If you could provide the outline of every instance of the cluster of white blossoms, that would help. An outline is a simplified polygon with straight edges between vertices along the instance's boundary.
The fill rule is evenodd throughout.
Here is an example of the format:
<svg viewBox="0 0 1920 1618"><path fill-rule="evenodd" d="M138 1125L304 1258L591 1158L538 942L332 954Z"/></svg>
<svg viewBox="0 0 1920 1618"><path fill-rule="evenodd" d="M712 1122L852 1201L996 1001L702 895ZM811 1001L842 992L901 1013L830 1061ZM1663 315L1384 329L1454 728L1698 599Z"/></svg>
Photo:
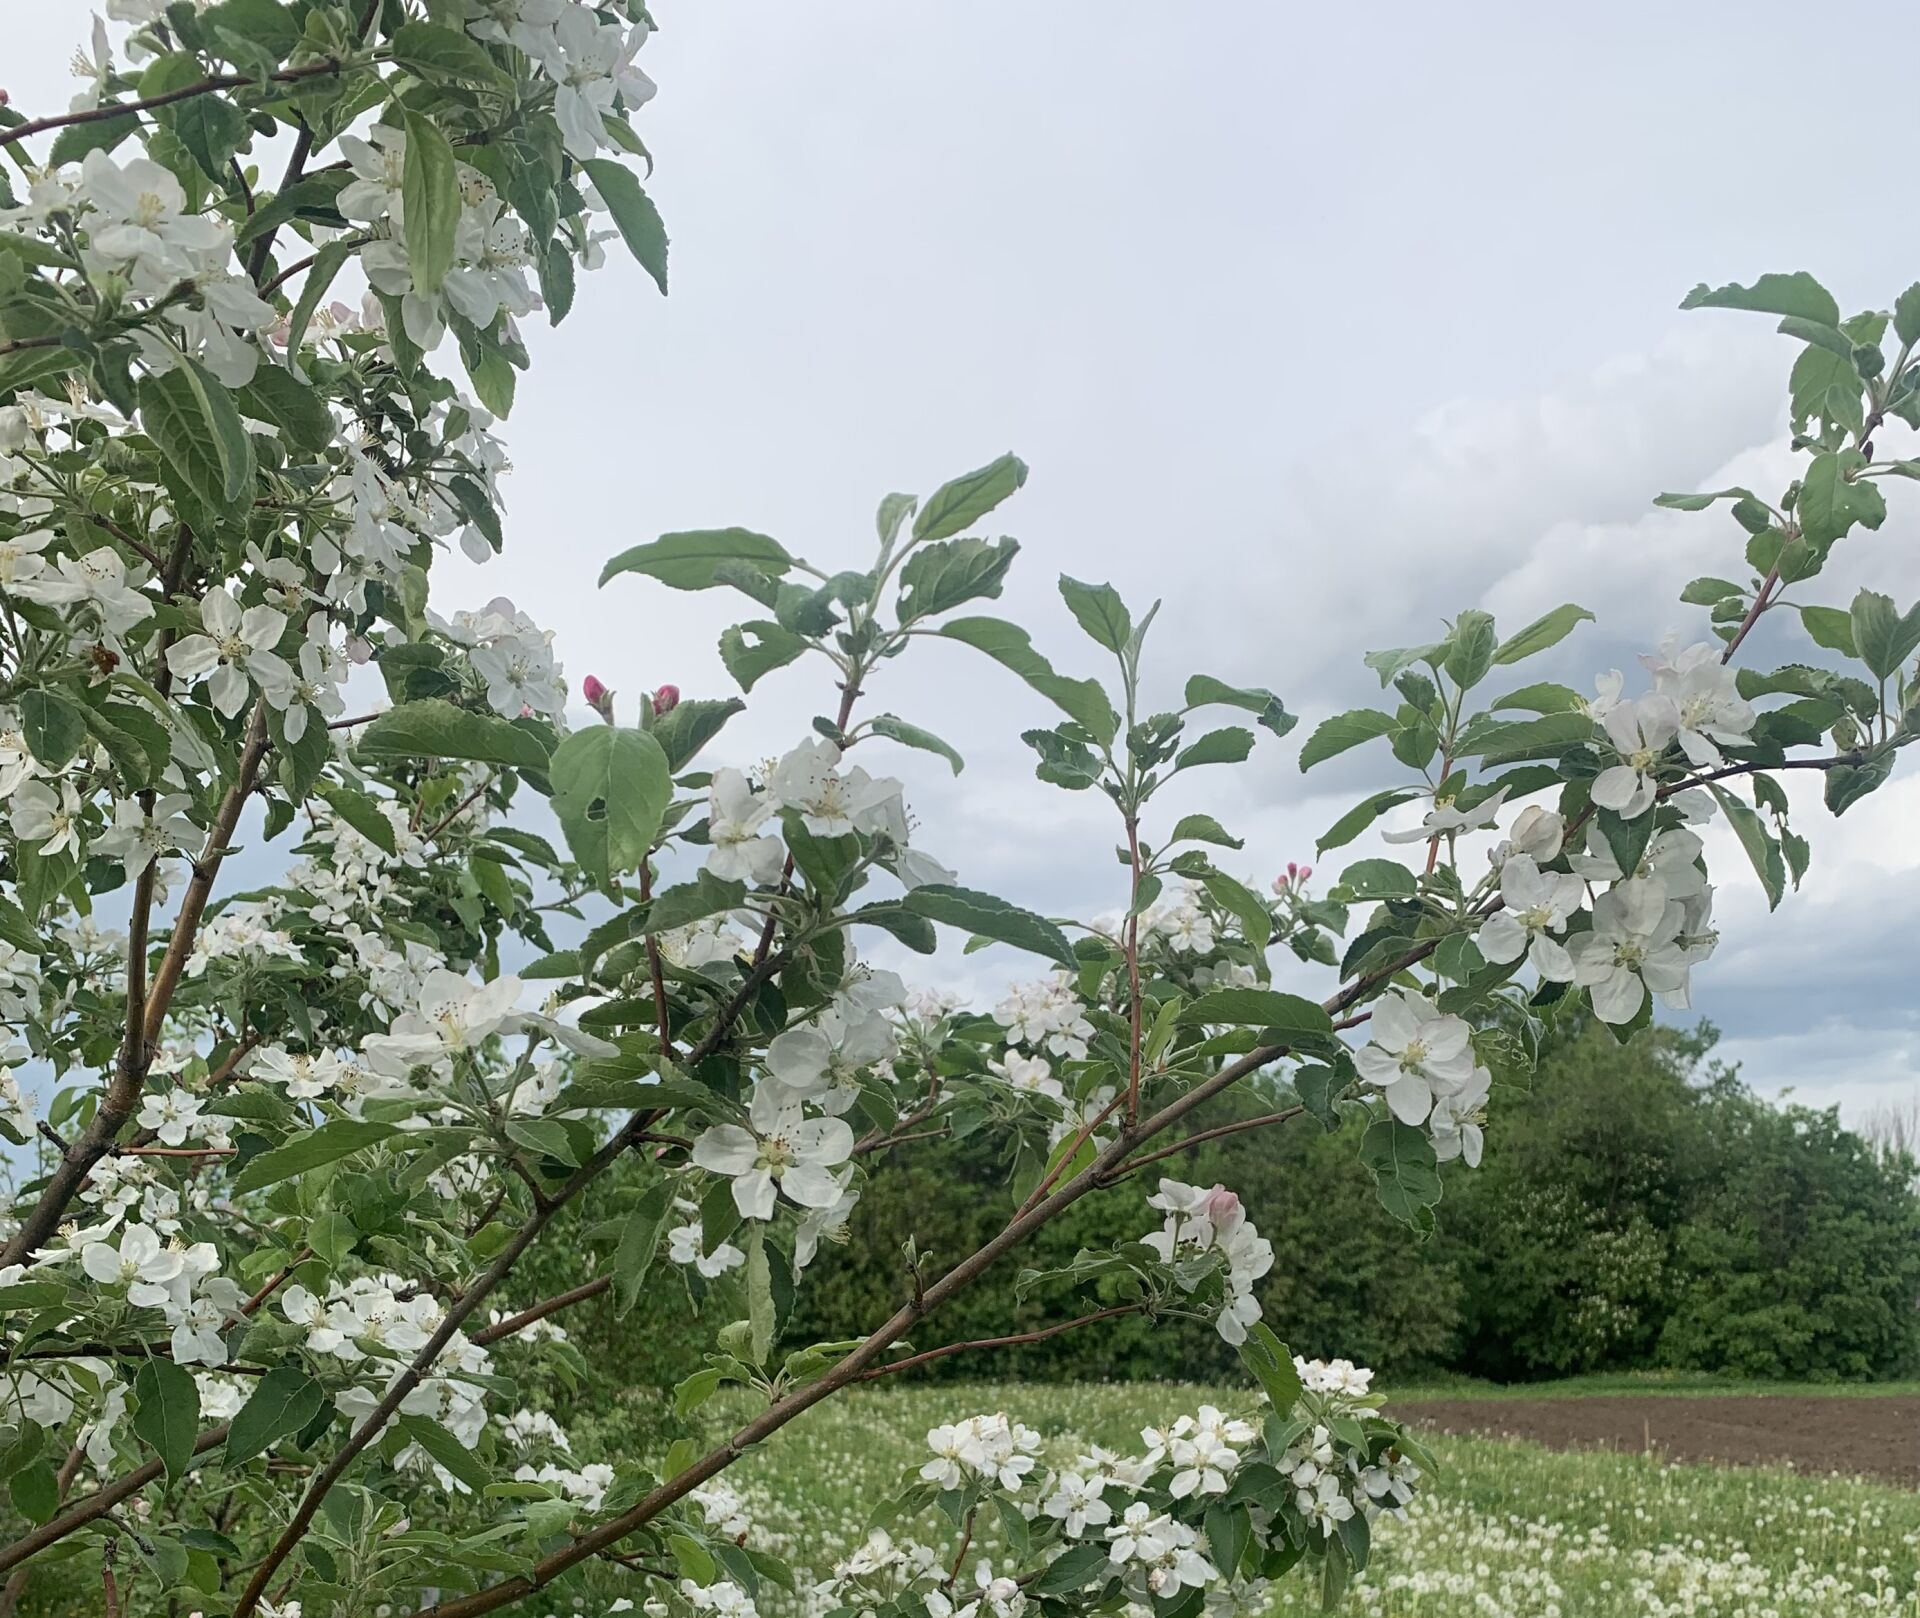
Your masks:
<svg viewBox="0 0 1920 1618"><path fill-rule="evenodd" d="M842 748L824 738L810 737L764 769L759 783L737 768L715 770L709 786L706 869L718 878L760 887L779 880L787 855L778 819L785 811L798 815L806 830L816 837L838 837L858 832L881 840L875 858L908 889L931 883L952 883L955 873L911 844L911 821L905 806L902 783L893 777L874 777L859 765L844 769Z"/></svg>
<svg viewBox="0 0 1920 1618"><path fill-rule="evenodd" d="M1226 1296L1214 1322L1221 1338L1234 1346L1246 1341L1248 1327L1262 1317L1262 1308L1252 1288L1273 1266L1272 1245L1258 1234L1236 1194L1217 1184L1209 1189L1162 1178L1157 1193L1147 1199L1148 1206L1165 1212L1163 1228L1142 1238L1170 1266L1183 1259L1212 1253L1222 1259Z"/></svg>
<svg viewBox="0 0 1920 1618"><path fill-rule="evenodd" d="M357 1425L365 1420L442 1325L445 1309L428 1290L391 1275L358 1275L331 1284L324 1298L295 1283L283 1289L278 1303L287 1320L305 1330L305 1348L351 1367L359 1380L334 1393L335 1408ZM423 1416L446 1427L462 1444L474 1445L486 1425L485 1380L491 1372L490 1354L456 1330L436 1357L432 1373L421 1378L400 1403L397 1416ZM411 1445L402 1459L424 1467L431 1459ZM455 1481L435 1467L444 1487L455 1487Z"/></svg>
<svg viewBox="0 0 1920 1618"><path fill-rule="evenodd" d="M1176 1500L1194 1495L1224 1494L1240 1461L1240 1447L1251 1442L1256 1432L1249 1422L1225 1415L1213 1405L1202 1405L1195 1416L1182 1415L1165 1429L1149 1428L1142 1431L1148 1466L1157 1465L1164 1456L1176 1469L1169 1485L1169 1492Z"/></svg>
<svg viewBox="0 0 1920 1618"><path fill-rule="evenodd" d="M1394 1117L1411 1126L1427 1125L1440 1160L1462 1157L1471 1166L1477 1166L1481 1154L1484 1111L1491 1087L1491 1072L1479 1063L1472 1042L1473 1029L1463 1018L1441 1012L1431 999L1412 990L1393 990L1374 1003L1369 1024L1369 1042L1354 1052L1354 1064L1364 1082L1380 1089Z"/></svg>
<svg viewBox="0 0 1920 1618"><path fill-rule="evenodd" d="M897 1009L906 1002L905 986L896 974L855 965L849 969L838 992L813 1022L786 1030L769 1045L765 1068L748 1101L745 1122L711 1125L696 1138L690 1156L693 1166L731 1179L734 1201L742 1219L772 1220L782 1196L807 1212L796 1233L795 1267L810 1263L821 1237L843 1227L859 1196L851 1186L854 1131L843 1117L870 1076L885 1073L898 1039ZM696 1224L675 1235L678 1260L715 1275L735 1262L722 1248L706 1255Z"/></svg>
<svg viewBox="0 0 1920 1618"><path fill-rule="evenodd" d="M77 1250L82 1271L99 1286L123 1291L130 1308L159 1311L170 1330L170 1348L176 1364L226 1365L229 1354L222 1333L239 1315L248 1298L235 1282L218 1274L219 1255L212 1242L183 1243L163 1236L148 1224L128 1223L115 1232L111 1220L107 1225L66 1236L67 1253ZM60 1254L44 1250L36 1259L59 1258Z"/></svg>
<svg viewBox="0 0 1920 1618"><path fill-rule="evenodd" d="M1016 1492L1034 1467L1042 1436L1001 1413L974 1416L929 1430L926 1440L934 1458L922 1465L918 1476L944 1490L958 1490L975 1481L985 1481Z"/></svg>
<svg viewBox="0 0 1920 1618"><path fill-rule="evenodd" d="M1120 1521L1107 1529L1110 1562L1126 1576L1135 1594L1164 1601L1175 1599L1183 1588L1202 1588L1220 1578L1220 1572L1200 1551L1201 1536L1197 1530L1164 1512L1158 1513L1145 1501L1136 1501L1127 1507Z"/></svg>
<svg viewBox="0 0 1920 1618"><path fill-rule="evenodd" d="M1070 975L1063 972L1055 977L1012 985L993 1011L994 1020L1003 1027L1008 1045L1024 1045L1059 1058L1083 1060L1096 1030L1086 1016L1087 1008L1075 992Z"/></svg>
<svg viewBox="0 0 1920 1618"><path fill-rule="evenodd" d="M1329 1533L1358 1513L1371 1521L1383 1514L1399 1516L1412 1498L1423 1471L1410 1457L1390 1451L1370 1462L1341 1446L1330 1427L1316 1421L1298 1436L1279 1461L1279 1469L1294 1489L1294 1509L1312 1526Z"/></svg>
<svg viewBox="0 0 1920 1618"><path fill-rule="evenodd" d="M655 84L632 63L651 30L644 20L628 26L610 20L608 11L574 0L467 0L468 30L478 39L508 43L525 53L555 87L553 111L569 155L580 161L614 145L604 123L618 101L631 111L645 104L655 93Z"/></svg>
<svg viewBox="0 0 1920 1618"><path fill-rule="evenodd" d="M234 226L214 215L193 210L176 175L149 158L135 157L121 163L99 148L88 153L77 168L62 164L33 174L23 204L0 212L0 226L37 231L57 214L73 221L87 273L106 285L116 281L132 294L159 307L185 350L230 388L249 384L261 359L257 337L277 316L245 278L232 273ZM143 362L157 373L177 367L180 351L143 326L132 331ZM179 294L183 287L198 293L200 307L191 307Z"/></svg>
<svg viewBox="0 0 1920 1618"><path fill-rule="evenodd" d="M1658 653L1642 655L1641 662L1654 677L1653 690L1635 700L1619 696L1624 682L1618 671L1612 671L1598 683L1602 696L1588 707L1599 720L1618 760L1600 773L1591 786L1593 803L1631 819L1653 806L1658 787L1653 773L1669 746L1677 741L1689 762L1700 768L1714 768L1725 762L1718 745L1746 742L1757 718L1756 711L1738 692L1735 671L1722 662L1723 648L1707 641L1681 649L1676 637L1669 637Z"/></svg>
<svg viewBox="0 0 1920 1618"><path fill-rule="evenodd" d="M566 689L562 672L552 653L553 632L542 630L508 598L496 597L478 612L457 612L450 621L430 614L430 621L441 634L466 650L469 663L486 688L487 701L495 711L510 718L528 714L557 716L565 709Z"/></svg>

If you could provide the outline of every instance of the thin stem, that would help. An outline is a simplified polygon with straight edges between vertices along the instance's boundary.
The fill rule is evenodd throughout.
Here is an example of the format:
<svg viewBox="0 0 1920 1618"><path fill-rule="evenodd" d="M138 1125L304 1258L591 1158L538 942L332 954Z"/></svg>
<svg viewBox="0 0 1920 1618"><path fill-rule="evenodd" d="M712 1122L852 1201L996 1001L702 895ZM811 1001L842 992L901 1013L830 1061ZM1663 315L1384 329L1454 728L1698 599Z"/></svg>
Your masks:
<svg viewBox="0 0 1920 1618"><path fill-rule="evenodd" d="M1050 1339L1091 1324L1143 1312L1143 1306L1137 1303L1110 1307L1050 1326L1027 1332L954 1343L926 1351L864 1371L854 1380L869 1381L911 1369L960 1353L976 1350L1029 1345Z"/></svg>
<svg viewBox="0 0 1920 1618"><path fill-rule="evenodd" d="M600 1276L575 1288L535 1304L527 1309L471 1334L471 1341L477 1346L487 1346L496 1341L516 1334L550 1315L575 1304L603 1294L611 1288L612 1276Z"/></svg>
<svg viewBox="0 0 1920 1618"><path fill-rule="evenodd" d="M211 76L157 95L33 120L0 131L0 148L37 134L74 125L108 120L158 108L222 90L254 86L263 82L259 75L232 74ZM278 70L265 76L267 82L289 83L329 75L337 75L350 65L363 65L332 57L325 61L296 68Z"/></svg>
<svg viewBox="0 0 1920 1618"><path fill-rule="evenodd" d="M1130 863L1130 892L1125 945L1129 990L1129 1080L1127 1088L1127 1116L1130 1122L1138 1117L1141 1068L1143 997L1139 967L1139 903L1142 878L1142 864L1136 814L1129 811L1125 817Z"/></svg>

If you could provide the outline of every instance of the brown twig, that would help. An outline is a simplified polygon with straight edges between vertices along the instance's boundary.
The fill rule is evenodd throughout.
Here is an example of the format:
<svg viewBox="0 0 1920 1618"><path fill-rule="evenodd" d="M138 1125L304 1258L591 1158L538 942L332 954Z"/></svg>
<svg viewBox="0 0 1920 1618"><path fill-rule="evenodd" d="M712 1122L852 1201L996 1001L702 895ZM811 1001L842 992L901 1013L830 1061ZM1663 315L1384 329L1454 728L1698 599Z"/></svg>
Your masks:
<svg viewBox="0 0 1920 1618"><path fill-rule="evenodd" d="M862 1372L855 1380L870 1381L914 1368L952 1355L975 1350L1022 1346L1042 1342L1088 1325L1143 1312L1141 1304L1127 1304L1107 1308L1033 1331L959 1342L928 1350Z"/></svg>
<svg viewBox="0 0 1920 1618"><path fill-rule="evenodd" d="M232 74L211 76L160 94L29 121L0 131L0 148L37 134L74 125L102 121L143 112L223 90L255 86L263 82L259 75ZM322 62L289 69L282 69L265 75L266 82L291 83L322 76L337 75L350 64L334 57Z"/></svg>
<svg viewBox="0 0 1920 1618"><path fill-rule="evenodd" d="M1290 1120L1302 1114L1305 1108L1297 1105L1249 1119L1235 1121L1198 1132L1173 1144L1119 1165L1107 1178L1105 1183L1113 1184L1148 1164L1182 1153L1208 1141Z"/></svg>
<svg viewBox="0 0 1920 1618"><path fill-rule="evenodd" d="M478 1346L487 1346L494 1342L513 1335L559 1311L607 1292L612 1284L612 1276L602 1276L541 1302L472 1334L471 1341Z"/></svg>

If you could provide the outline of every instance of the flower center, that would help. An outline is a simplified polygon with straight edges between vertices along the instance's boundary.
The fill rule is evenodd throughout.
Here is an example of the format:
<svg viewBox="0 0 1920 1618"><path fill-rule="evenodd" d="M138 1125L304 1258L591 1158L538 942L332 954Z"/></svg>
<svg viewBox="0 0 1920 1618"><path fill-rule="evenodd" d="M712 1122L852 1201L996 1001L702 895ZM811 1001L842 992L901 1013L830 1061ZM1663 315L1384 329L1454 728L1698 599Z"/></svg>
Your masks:
<svg viewBox="0 0 1920 1618"><path fill-rule="evenodd" d="M1428 1048L1425 1041L1417 1038L1408 1042L1399 1059L1402 1070L1413 1071L1423 1064L1428 1058Z"/></svg>
<svg viewBox="0 0 1920 1618"><path fill-rule="evenodd" d="M166 217L169 210L163 198L151 192L142 192L136 202L133 218L137 224L150 229L154 228Z"/></svg>

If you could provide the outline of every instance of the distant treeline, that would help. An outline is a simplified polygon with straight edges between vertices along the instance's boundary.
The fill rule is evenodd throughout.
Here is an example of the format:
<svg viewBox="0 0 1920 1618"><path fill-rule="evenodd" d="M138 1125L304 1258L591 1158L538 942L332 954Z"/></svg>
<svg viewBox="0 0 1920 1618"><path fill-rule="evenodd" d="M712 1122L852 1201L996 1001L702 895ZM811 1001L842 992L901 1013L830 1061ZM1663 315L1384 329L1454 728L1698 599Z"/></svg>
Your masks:
<svg viewBox="0 0 1920 1618"><path fill-rule="evenodd" d="M1597 1027L1559 1034L1530 1092L1495 1091L1483 1166L1447 1165L1438 1232L1423 1245L1378 1206L1371 1177L1356 1164L1357 1130L1328 1134L1309 1119L1229 1137L1169 1160L1164 1168L1186 1180L1234 1187L1277 1256L1260 1290L1267 1321L1298 1353L1347 1356L1397 1378L1443 1370L1512 1382L1594 1371L1675 1368L1769 1378L1866 1380L1920 1372L1920 1206L1910 1161L1845 1131L1832 1113L1763 1103L1710 1056L1716 1033L1655 1029L1623 1047ZM857 1336L907 1295L902 1246L912 1236L930 1273L973 1251L1004 1224L1013 1206L1004 1164L984 1142L963 1163L943 1153L938 1171L905 1148L872 1175L845 1246L823 1245L782 1334L788 1346ZM663 1259L624 1320L604 1298L557 1316L581 1351L568 1385L530 1391L566 1409L617 1396L626 1421L671 1421L655 1389L697 1370L707 1328L672 1306L681 1274ZM924 1325L915 1347L1023 1331L1084 1312L1086 1303L1055 1286L1015 1300L1016 1276L1157 1228L1147 1178L1083 1200ZM922 1377L1191 1378L1239 1374L1234 1355L1204 1323L1126 1319L1021 1348L957 1356L914 1373ZM524 1264L516 1302L578 1284L578 1252L558 1243L553 1256ZM721 1285L705 1301L709 1316L745 1312L735 1286ZM1195 1122L1211 1126L1234 1116L1223 1098ZM1251 1114L1273 1108L1271 1096L1244 1100Z"/></svg>

